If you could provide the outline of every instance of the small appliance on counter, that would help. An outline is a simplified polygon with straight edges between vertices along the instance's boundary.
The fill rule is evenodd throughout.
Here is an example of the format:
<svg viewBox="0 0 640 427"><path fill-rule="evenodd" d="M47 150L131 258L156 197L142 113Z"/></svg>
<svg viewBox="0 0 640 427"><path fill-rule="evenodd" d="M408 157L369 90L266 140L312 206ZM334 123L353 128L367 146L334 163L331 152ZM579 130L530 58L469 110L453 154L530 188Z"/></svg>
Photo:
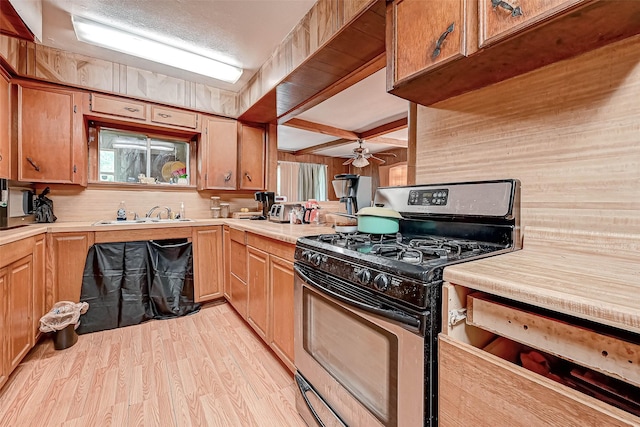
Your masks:
<svg viewBox="0 0 640 427"><path fill-rule="evenodd" d="M371 206L372 195L371 186L371 177L361 176L354 174L340 174L335 176L332 182L336 195L341 203L345 203L346 213L350 215L355 214L360 208Z"/></svg>
<svg viewBox="0 0 640 427"><path fill-rule="evenodd" d="M265 220L268 218L271 206L275 203L275 193L273 192L259 191L261 192L256 192L254 196L256 201L258 201L260 205L259 210L262 214L251 217L252 220Z"/></svg>
<svg viewBox="0 0 640 427"><path fill-rule="evenodd" d="M269 220L273 222L277 222L282 223L290 222L290 218L289 214L297 207L301 207L301 204L297 203L277 203L272 205L269 214Z"/></svg>
<svg viewBox="0 0 640 427"><path fill-rule="evenodd" d="M30 224L35 222L34 207L35 189L29 184L4 179L0 179L0 229L7 229Z"/></svg>

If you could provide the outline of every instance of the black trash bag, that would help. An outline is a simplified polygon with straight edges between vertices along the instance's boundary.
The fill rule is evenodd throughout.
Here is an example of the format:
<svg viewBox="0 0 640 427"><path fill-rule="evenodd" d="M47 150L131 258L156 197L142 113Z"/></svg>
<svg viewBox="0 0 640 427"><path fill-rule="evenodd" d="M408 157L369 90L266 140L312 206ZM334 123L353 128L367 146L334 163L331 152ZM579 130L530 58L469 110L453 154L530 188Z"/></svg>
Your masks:
<svg viewBox="0 0 640 427"><path fill-rule="evenodd" d="M195 312L200 309L200 304L194 302L193 262L192 253L192 244L188 242L180 242L176 243L169 241L158 242L151 241L147 243L151 257L152 278L149 290L150 298L155 320L181 316Z"/></svg>
<svg viewBox="0 0 640 427"><path fill-rule="evenodd" d="M120 315L118 326L120 327L138 324L153 318L153 312L149 298L150 269L148 251L146 243L143 241L125 242L124 263L124 274L121 291L121 302Z"/></svg>
<svg viewBox="0 0 640 427"><path fill-rule="evenodd" d="M53 208L53 201L45 196L50 192L50 188L46 187L42 192L34 201L34 205L35 221L38 223L51 223L55 222L58 218L54 215Z"/></svg>

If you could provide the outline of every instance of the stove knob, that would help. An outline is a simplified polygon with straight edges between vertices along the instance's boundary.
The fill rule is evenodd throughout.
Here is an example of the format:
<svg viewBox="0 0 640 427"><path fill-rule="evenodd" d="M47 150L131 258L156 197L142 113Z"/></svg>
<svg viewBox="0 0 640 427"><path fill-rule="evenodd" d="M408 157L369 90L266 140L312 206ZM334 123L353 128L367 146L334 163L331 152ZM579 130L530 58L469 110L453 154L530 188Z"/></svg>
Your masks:
<svg viewBox="0 0 640 427"><path fill-rule="evenodd" d="M313 256L313 252L309 250L304 250L302 253L302 258L306 261L310 263L311 263L312 258Z"/></svg>
<svg viewBox="0 0 640 427"><path fill-rule="evenodd" d="M381 273L376 276L373 283L375 288L381 291L385 291L389 288L390 282L390 281L389 277L384 274Z"/></svg>
<svg viewBox="0 0 640 427"><path fill-rule="evenodd" d="M310 261L313 265L318 266L321 264L323 258L321 254L317 253L312 255Z"/></svg>
<svg viewBox="0 0 640 427"><path fill-rule="evenodd" d="M367 284L370 282L371 278L371 274L369 270L367 269L362 269L356 273L356 278L359 283L363 284Z"/></svg>

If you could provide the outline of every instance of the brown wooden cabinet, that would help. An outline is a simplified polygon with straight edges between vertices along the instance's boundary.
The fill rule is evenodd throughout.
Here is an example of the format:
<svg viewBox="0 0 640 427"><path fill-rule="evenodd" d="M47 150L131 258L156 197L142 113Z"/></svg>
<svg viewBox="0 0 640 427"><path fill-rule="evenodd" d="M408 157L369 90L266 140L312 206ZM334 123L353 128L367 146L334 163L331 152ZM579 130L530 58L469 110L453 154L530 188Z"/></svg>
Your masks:
<svg viewBox="0 0 640 427"><path fill-rule="evenodd" d="M49 308L45 305L46 288L45 273L46 251L46 239L44 234L35 237L33 252L33 310L32 335L35 342L40 335L39 326L39 321L42 316L47 313Z"/></svg>
<svg viewBox="0 0 640 427"><path fill-rule="evenodd" d="M2 387L7 380L10 373L8 350L5 345L7 339L9 334L7 326L8 308L8 268L0 268L0 387Z"/></svg>
<svg viewBox="0 0 640 427"><path fill-rule="evenodd" d="M220 267L220 261L222 253L222 226L213 226L211 227L194 227L192 240L193 244L194 278L194 298L196 302L201 302L211 300L222 296L223 271Z"/></svg>
<svg viewBox="0 0 640 427"><path fill-rule="evenodd" d="M238 162L239 178L238 188L242 190L265 190L265 169L266 147L266 133L264 127L257 125L252 125L239 123L239 158Z"/></svg>
<svg viewBox="0 0 640 427"><path fill-rule="evenodd" d="M235 190L237 186L237 163L238 135L237 122L233 120L210 116L204 116L203 121L203 131L198 150L198 189L214 189Z"/></svg>
<svg viewBox="0 0 640 427"><path fill-rule="evenodd" d="M18 180L28 182L64 183L87 185L87 145L83 133L80 93L62 87L22 81L14 85L13 106L15 116L13 137L17 140Z"/></svg>
<svg viewBox="0 0 640 427"><path fill-rule="evenodd" d="M0 66L0 178L11 178L11 164L10 115L10 90L9 77Z"/></svg>
<svg viewBox="0 0 640 427"><path fill-rule="evenodd" d="M247 320L262 339L267 341L269 308L268 300L269 294L269 254L259 249L250 246L247 248L248 270L248 291Z"/></svg>
<svg viewBox="0 0 640 427"><path fill-rule="evenodd" d="M85 263L89 247L94 244L94 232L73 232L71 233L51 233L47 235L47 250L48 254L47 269L48 275L47 279L46 306L51 307L56 301L66 301L79 302Z"/></svg>
<svg viewBox="0 0 640 427"><path fill-rule="evenodd" d="M387 54L391 56L391 66L394 84L422 72L426 72L438 65L458 59L467 55L477 49L473 32L476 20L476 11L468 0L433 1L413 0L395 0L388 11L387 24L392 32L392 50Z"/></svg>
<svg viewBox="0 0 640 427"><path fill-rule="evenodd" d="M640 33L640 2L621 0L520 0L455 0L435 2L418 0L396 0L387 3L386 33L387 43L387 88L390 93L416 103L428 106L440 101L508 79L561 60L566 59Z"/></svg>
<svg viewBox="0 0 640 427"><path fill-rule="evenodd" d="M268 343L273 350L288 367L293 371L294 369L294 344L293 340L294 332L294 284L293 261L281 258L271 255L269 264L270 278L269 306L271 311L271 328ZM293 258L293 246L289 249L291 258Z"/></svg>
<svg viewBox="0 0 640 427"><path fill-rule="evenodd" d="M228 225L223 225L223 251L224 271L223 290L223 294L226 299L229 300L231 299L231 283L230 285L231 277L231 254L230 256L231 248L231 244L230 229Z"/></svg>
<svg viewBox="0 0 640 427"><path fill-rule="evenodd" d="M295 246L290 244L267 238L250 233L247 238L248 269L249 273L248 282L248 311L247 320L259 336L265 341L288 368L294 371L293 355L294 317L293 312L294 306L293 291L294 285L293 262Z"/></svg>
<svg viewBox="0 0 640 427"><path fill-rule="evenodd" d="M230 273L228 289L230 294L228 299L231 304L243 318L247 319L247 298L248 294L247 287L247 261L246 232L231 228L229 232L230 240L229 250L230 264Z"/></svg>
<svg viewBox="0 0 640 427"><path fill-rule="evenodd" d="M6 296L8 305L8 311L6 319L6 327L8 334L7 341L8 355L8 363L9 372L16 368L22 359L29 351L33 344L32 328L33 314L32 310L33 288L33 256L29 255L11 264L7 268L7 292Z"/></svg>
<svg viewBox="0 0 640 427"><path fill-rule="evenodd" d="M552 17L564 12L568 9L584 3L586 0L509 0L505 1L489 0L480 0L479 5L479 44L481 48L502 40Z"/></svg>

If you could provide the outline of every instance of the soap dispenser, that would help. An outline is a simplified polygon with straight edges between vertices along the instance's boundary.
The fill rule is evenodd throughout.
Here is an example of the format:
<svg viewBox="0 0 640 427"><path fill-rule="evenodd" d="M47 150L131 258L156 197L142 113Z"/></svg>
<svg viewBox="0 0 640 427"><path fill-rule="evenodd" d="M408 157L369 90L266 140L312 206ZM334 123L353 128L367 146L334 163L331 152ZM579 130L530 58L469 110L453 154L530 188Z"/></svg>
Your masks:
<svg viewBox="0 0 640 427"><path fill-rule="evenodd" d="M118 208L116 218L119 221L124 221L127 219L126 214L127 213L125 203L124 201L121 201Z"/></svg>
<svg viewBox="0 0 640 427"><path fill-rule="evenodd" d="M186 215L185 213L185 209L184 202L181 202L180 206L180 210L179 217L181 219L185 219Z"/></svg>

